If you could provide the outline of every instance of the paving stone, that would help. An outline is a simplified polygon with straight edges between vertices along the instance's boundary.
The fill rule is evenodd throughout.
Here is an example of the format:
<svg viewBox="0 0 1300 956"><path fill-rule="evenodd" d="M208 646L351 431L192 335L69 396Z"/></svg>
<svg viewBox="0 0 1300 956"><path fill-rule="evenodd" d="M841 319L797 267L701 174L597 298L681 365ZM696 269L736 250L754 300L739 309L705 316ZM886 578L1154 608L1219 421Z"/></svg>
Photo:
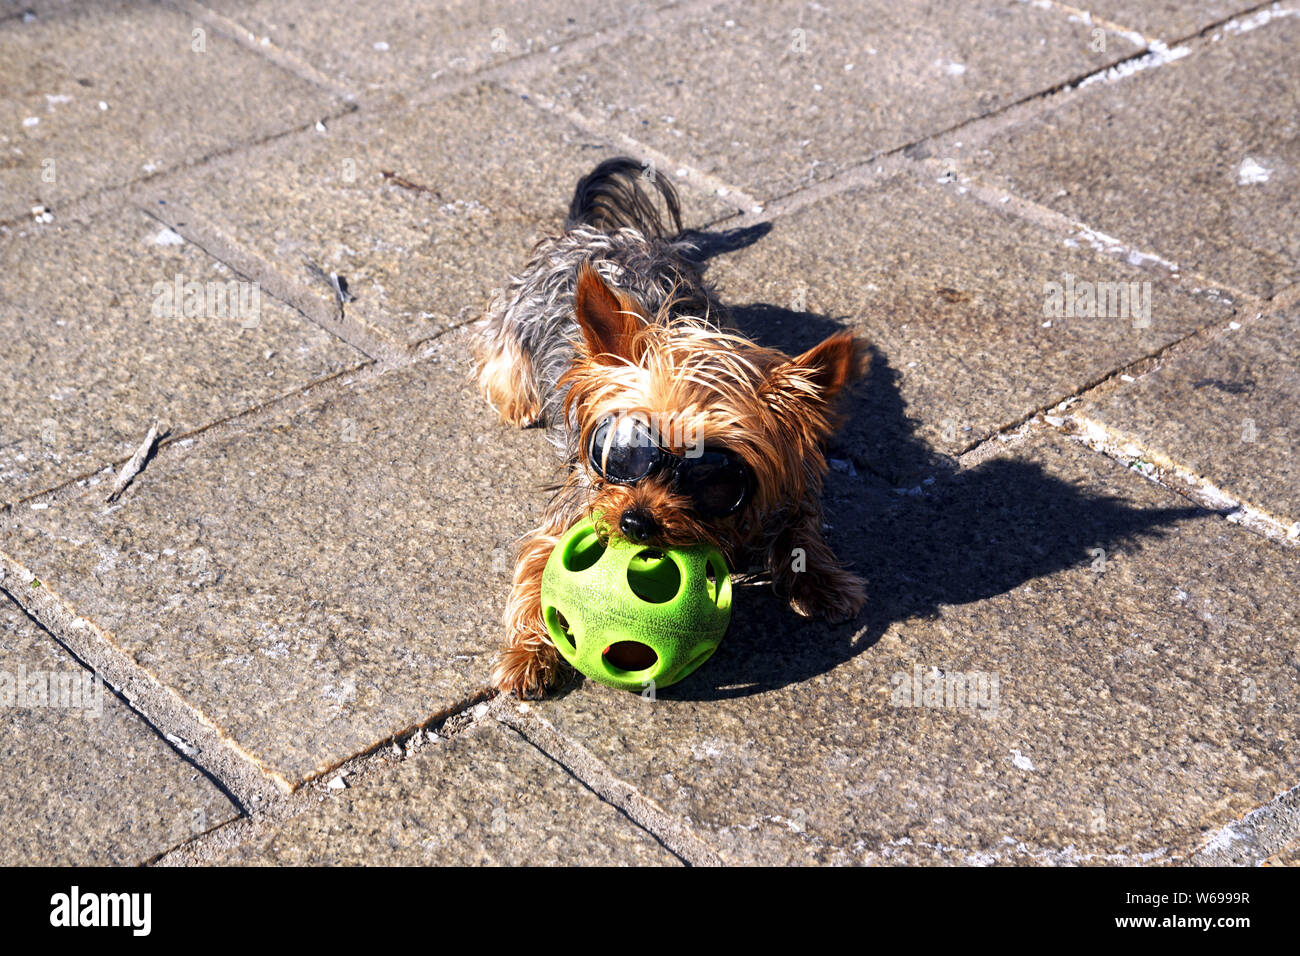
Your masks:
<svg viewBox="0 0 1300 956"><path fill-rule="evenodd" d="M470 385L468 349L459 333L454 343L441 340L426 363L386 374L298 409L286 409L164 448L116 506L105 507L98 494L51 503L47 510L22 512L15 526L0 533L0 547L33 571L55 595L110 633L115 645L209 718L237 749L283 783L294 784L469 698L486 685L512 562L512 542L536 521L545 499L541 487L556 477L556 457L540 433L501 426Z"/></svg>
<svg viewBox="0 0 1300 956"><path fill-rule="evenodd" d="M851 4L810 4L788 0L740 9L709 11L670 30L638 36L592 51L583 62L529 81L537 93L765 200L831 176L882 151L895 149L1108 65L1138 49L1130 40L1111 34L1107 54L1091 51L1091 27L1053 10L1020 4L939 2L927 4L926 13L883 0Z"/></svg>
<svg viewBox="0 0 1300 956"><path fill-rule="evenodd" d="M1284 856L1289 844L1300 837L1300 818L1296 813L1300 800L1300 787L1294 787L1253 809L1230 825L1205 835L1200 850L1188 861L1194 866L1251 866L1266 865L1279 855Z"/></svg>
<svg viewBox="0 0 1300 956"><path fill-rule="evenodd" d="M664 3L638 2L611 4L588 0L533 2L525 5L502 0L426 3L419 0L398 0L368 9L360 18L355 4L340 0L328 2L257 0L216 0L206 5L308 63L355 93L412 92L444 76L463 75L552 47L620 21L644 16Z"/></svg>
<svg viewBox="0 0 1300 956"><path fill-rule="evenodd" d="M170 425L175 436L243 411L365 361L365 357L230 271L227 267L138 210L121 207L88 220L0 227L0 258L5 276L0 322L6 333L0 376L0 503L24 497L124 460L135 452L155 417ZM242 283L230 297L228 283Z"/></svg>
<svg viewBox="0 0 1300 956"><path fill-rule="evenodd" d="M437 744L427 744L395 766L350 783L346 789L332 792L317 810L305 811L267 837L236 849L218 862L224 865L352 866L357 865L598 865L673 865L678 861L655 840L513 732L494 723L477 726Z"/></svg>
<svg viewBox="0 0 1300 956"><path fill-rule="evenodd" d="M829 628L794 618L760 586L739 589L731 631L709 664L653 701L588 683L540 707L540 714L609 765L610 771L692 826L729 862L1162 863L1191 851L1206 829L1221 827L1295 783L1300 759L1288 743L1299 729L1296 589L1300 575L1293 558L1212 514L1181 507L1183 500L1055 433L1046 430L885 509L858 492L848 476L833 474L835 545L869 579L869 604L855 626ZM919 672L922 706L911 706L911 686ZM946 707L924 696L937 685ZM959 676L975 692L958 693Z"/></svg>
<svg viewBox="0 0 1300 956"><path fill-rule="evenodd" d="M1300 381L1296 374L1300 356L1297 332L1300 327L1300 307L1292 306L1243 323L1237 330L1227 330L1203 349L1170 359L1137 381L1080 406L1076 414L1082 421L1099 423L1111 435L1140 444L1243 501L1262 510L1287 526L1300 522L1300 466L1295 457L1300 444Z"/></svg>
<svg viewBox="0 0 1300 956"><path fill-rule="evenodd" d="M137 865L238 815L230 801L45 632L33 623L8 596L0 592L0 774L0 864L7 866Z"/></svg>
<svg viewBox="0 0 1300 956"><path fill-rule="evenodd" d="M232 146L298 127L338 109L341 104L327 93L210 30L198 37L193 18L165 5L115 1L33 5L36 16L0 19L0 61L6 64L6 82L0 102L0 219L29 215L34 204L52 206L106 187L121 185Z"/></svg>
<svg viewBox="0 0 1300 956"><path fill-rule="evenodd" d="M161 198L182 202L197 219L215 225L291 278L317 290L322 310L334 309L334 291L312 274L308 263L345 276L354 299L345 312L378 337L402 343L415 342L481 315L492 289L503 285L540 237L559 232L577 180L603 159L621 152L502 90L481 86L414 111L340 118L324 133L312 132L285 138L205 166L159 187ZM689 216L709 218L730 211L724 203L688 192L683 198Z"/></svg>
<svg viewBox="0 0 1300 956"><path fill-rule="evenodd" d="M949 455L1089 386L1116 369L1152 353L1200 327L1234 314L1226 297L1195 296L1136 267L1097 252L1076 235L1051 233L960 193L964 187L900 175L870 187L836 195L776 220L770 233L737 252L716 258L710 268L727 304L739 307L737 322L758 340L795 353L847 322L859 329L878 351L872 373L847 404L851 422L837 445L845 456L907 488L934 472L930 448ZM1068 309L1063 290L1069 276L1081 283L1147 283L1149 309L1110 310L1116 317L1089 317L1081 302ZM1061 284L1062 314L1048 318L1048 283Z"/></svg>
<svg viewBox="0 0 1300 956"><path fill-rule="evenodd" d="M1082 88L1040 119L998 134L974 147L970 167L1016 193L1076 218L1109 235L1202 275L1263 297L1300 281L1300 74L1294 52L1300 43L1300 15L1282 16L1250 31L1226 31L1188 55L1127 77Z"/></svg>
<svg viewBox="0 0 1300 956"><path fill-rule="evenodd" d="M1265 861L1264 865L1269 866L1284 866L1289 867L1300 866L1300 842L1298 842L1270 857Z"/></svg>
<svg viewBox="0 0 1300 956"><path fill-rule="evenodd" d="M1259 6L1255 0L1157 0L1089 0L1088 9L1093 17L1124 27L1140 31L1144 36L1160 40L1168 43L1191 36L1212 25Z"/></svg>

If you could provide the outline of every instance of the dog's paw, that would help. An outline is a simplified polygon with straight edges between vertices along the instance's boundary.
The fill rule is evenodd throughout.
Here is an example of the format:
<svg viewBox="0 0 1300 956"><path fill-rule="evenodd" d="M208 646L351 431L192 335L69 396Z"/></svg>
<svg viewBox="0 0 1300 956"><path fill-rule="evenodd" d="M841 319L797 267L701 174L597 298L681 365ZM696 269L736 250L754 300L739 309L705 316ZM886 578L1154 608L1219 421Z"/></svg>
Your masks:
<svg viewBox="0 0 1300 956"><path fill-rule="evenodd" d="M496 411L504 423L521 427L527 427L536 423L542 416L541 402L532 379L531 361L514 340L506 335L495 341L482 340L476 350L478 364L477 381L484 398Z"/></svg>
<svg viewBox="0 0 1300 956"><path fill-rule="evenodd" d="M841 623L852 619L862 610L867 598L865 583L862 579L842 569L815 571L811 569L796 576L790 595L791 608L802 616L824 620L831 623Z"/></svg>
<svg viewBox="0 0 1300 956"><path fill-rule="evenodd" d="M499 654L491 676L491 686L503 694L510 694L521 700L540 700L559 682L558 656L549 645L517 644L506 648Z"/></svg>
<svg viewBox="0 0 1300 956"><path fill-rule="evenodd" d="M528 428L538 423L542 416L541 406L537 401L529 399L515 399L502 404L494 406L500 419L503 423L521 428Z"/></svg>

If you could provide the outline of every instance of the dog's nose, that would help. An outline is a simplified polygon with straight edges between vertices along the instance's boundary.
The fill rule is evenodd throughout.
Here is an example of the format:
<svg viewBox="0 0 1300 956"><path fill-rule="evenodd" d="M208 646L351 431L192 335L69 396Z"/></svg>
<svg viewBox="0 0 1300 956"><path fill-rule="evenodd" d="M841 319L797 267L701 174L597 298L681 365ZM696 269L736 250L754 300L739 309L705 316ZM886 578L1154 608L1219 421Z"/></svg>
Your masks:
<svg viewBox="0 0 1300 956"><path fill-rule="evenodd" d="M621 531L631 542L642 542L651 537L658 529L657 525L652 516L642 509L634 508L624 512L620 519L619 526Z"/></svg>

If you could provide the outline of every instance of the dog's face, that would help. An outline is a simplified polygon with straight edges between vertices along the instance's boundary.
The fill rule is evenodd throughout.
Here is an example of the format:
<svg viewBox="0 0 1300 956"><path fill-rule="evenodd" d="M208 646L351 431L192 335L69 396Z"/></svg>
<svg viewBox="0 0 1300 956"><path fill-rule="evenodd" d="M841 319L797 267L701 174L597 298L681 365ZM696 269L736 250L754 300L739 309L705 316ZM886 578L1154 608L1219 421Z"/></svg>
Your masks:
<svg viewBox="0 0 1300 956"><path fill-rule="evenodd" d="M598 513L608 531L638 542L678 546L708 540L733 559L737 546L760 528L765 515L796 505L819 488L825 469L822 444L835 425L832 404L842 387L862 371L862 345L849 334L835 334L797 359L692 321L648 322L635 300L609 288L590 265L579 272L574 314L583 336L575 362L560 382L568 387L565 415L576 424L575 466L585 470L591 489L585 514Z"/></svg>

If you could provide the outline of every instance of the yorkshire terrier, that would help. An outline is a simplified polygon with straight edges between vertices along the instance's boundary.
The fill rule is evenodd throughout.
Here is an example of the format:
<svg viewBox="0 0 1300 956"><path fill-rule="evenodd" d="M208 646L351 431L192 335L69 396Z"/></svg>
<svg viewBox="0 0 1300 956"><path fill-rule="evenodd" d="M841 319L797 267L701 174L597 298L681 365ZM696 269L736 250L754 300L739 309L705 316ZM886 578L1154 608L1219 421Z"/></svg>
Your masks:
<svg viewBox="0 0 1300 956"><path fill-rule="evenodd" d="M777 590L800 615L842 621L855 616L865 601L864 582L840 564L825 540L820 498L826 467L823 445L838 424L834 400L864 370L864 345L849 333L836 333L796 358L756 344L727 327L725 311L703 277L696 247L683 236L678 198L673 186L631 158L605 160L577 184L562 234L537 243L525 268L491 303L477 330L476 354L478 387L505 422L518 426L545 424L567 457L567 474L545 509L542 523L522 540L504 618L507 641L492 670L492 686L522 698L539 698L560 681L562 660L548 635L540 607L541 574L558 538L581 518L596 517L601 532L653 547L713 542L736 570L761 563ZM647 665L645 661L609 661L630 671ZM652 194L666 207L671 233Z"/></svg>

